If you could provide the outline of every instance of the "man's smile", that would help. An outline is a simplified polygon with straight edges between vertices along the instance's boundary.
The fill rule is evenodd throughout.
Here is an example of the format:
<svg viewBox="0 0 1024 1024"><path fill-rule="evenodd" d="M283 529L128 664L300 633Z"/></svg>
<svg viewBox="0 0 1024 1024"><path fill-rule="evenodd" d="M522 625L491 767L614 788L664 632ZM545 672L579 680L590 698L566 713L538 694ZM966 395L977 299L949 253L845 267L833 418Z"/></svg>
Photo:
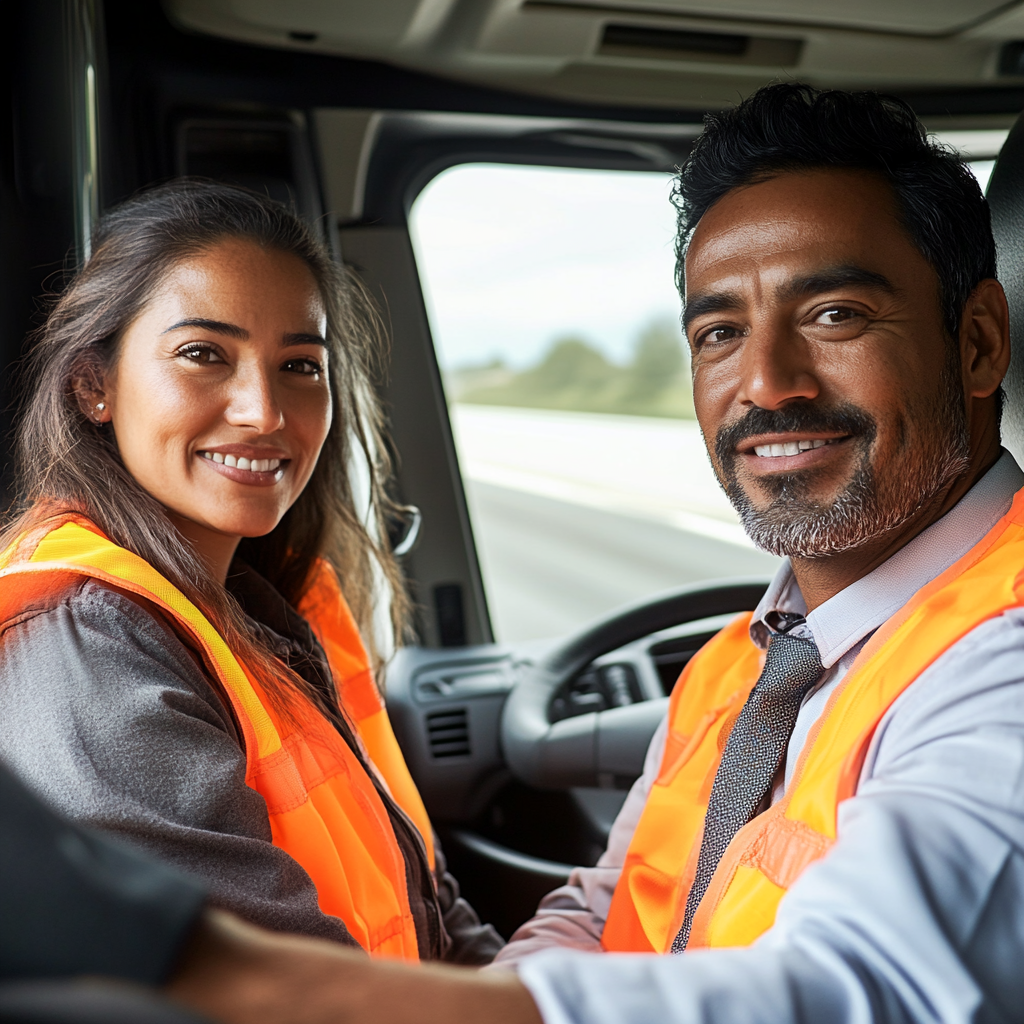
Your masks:
<svg viewBox="0 0 1024 1024"><path fill-rule="evenodd" d="M745 469L756 475L784 472L793 472L817 466L830 460L846 449L846 444L854 435L847 433L839 435L824 436L802 432L771 433L749 437L735 447Z"/></svg>

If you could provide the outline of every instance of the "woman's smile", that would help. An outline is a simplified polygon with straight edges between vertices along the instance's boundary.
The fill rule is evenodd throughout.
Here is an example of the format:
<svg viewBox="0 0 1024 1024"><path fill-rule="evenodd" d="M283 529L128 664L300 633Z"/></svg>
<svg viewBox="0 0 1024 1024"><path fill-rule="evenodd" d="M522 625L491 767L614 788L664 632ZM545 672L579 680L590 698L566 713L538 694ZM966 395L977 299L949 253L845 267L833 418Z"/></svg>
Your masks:
<svg viewBox="0 0 1024 1024"><path fill-rule="evenodd" d="M220 447L200 450L196 455L212 465L210 467L228 478L244 485L259 486L273 486L283 481L290 460L284 457L257 452L247 449L242 454L243 445L229 445Z"/></svg>

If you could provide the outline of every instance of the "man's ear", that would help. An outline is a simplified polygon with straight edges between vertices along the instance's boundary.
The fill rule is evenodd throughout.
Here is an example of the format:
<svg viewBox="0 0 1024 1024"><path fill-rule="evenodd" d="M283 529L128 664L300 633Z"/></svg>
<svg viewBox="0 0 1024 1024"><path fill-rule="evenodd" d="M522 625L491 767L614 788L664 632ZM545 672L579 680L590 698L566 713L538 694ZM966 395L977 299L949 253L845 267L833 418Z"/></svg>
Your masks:
<svg viewBox="0 0 1024 1024"><path fill-rule="evenodd" d="M991 278L980 281L966 301L961 322L961 354L966 395L975 398L988 398L996 392L1007 372L1010 361L1009 315L1007 301L1001 283Z"/></svg>
<svg viewBox="0 0 1024 1024"><path fill-rule="evenodd" d="M71 389L81 411L89 420L98 425L111 421L111 413L101 375L97 372L98 368L89 366L81 368L71 379Z"/></svg>

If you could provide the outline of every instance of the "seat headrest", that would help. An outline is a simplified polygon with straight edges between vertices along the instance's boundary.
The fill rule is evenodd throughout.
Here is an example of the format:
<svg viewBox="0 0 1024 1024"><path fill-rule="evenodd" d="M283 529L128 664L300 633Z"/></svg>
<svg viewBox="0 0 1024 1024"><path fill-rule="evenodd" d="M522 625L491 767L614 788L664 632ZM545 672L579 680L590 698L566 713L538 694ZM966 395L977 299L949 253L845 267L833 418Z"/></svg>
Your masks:
<svg viewBox="0 0 1024 1024"><path fill-rule="evenodd" d="M1000 152L991 176L987 191L997 252L997 272L1008 298L1011 336L1011 363L1004 385L1006 396L1002 420L1003 445L1013 453L1019 464L1024 465L1024 113L1015 123Z"/></svg>

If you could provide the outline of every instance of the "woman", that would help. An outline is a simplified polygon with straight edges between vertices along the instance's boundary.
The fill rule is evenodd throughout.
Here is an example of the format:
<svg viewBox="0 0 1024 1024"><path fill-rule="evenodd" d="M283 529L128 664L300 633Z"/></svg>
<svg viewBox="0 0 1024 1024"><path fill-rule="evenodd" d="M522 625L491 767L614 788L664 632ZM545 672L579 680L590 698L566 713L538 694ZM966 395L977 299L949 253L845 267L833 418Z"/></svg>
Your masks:
<svg viewBox="0 0 1024 1024"><path fill-rule="evenodd" d="M359 631L369 638L374 594L390 583L396 626L403 616L399 570L381 545L385 451L369 380L374 347L354 286L296 217L269 199L216 183L182 181L142 194L109 213L98 228L91 257L57 303L37 338L17 445L22 506L0 543L0 756L52 804L81 823L105 829L204 878L216 903L266 927L360 944L373 955L488 962L502 942L463 902L434 845L429 822L390 728ZM353 501L349 471L358 456L370 467L373 521L366 527Z"/></svg>

